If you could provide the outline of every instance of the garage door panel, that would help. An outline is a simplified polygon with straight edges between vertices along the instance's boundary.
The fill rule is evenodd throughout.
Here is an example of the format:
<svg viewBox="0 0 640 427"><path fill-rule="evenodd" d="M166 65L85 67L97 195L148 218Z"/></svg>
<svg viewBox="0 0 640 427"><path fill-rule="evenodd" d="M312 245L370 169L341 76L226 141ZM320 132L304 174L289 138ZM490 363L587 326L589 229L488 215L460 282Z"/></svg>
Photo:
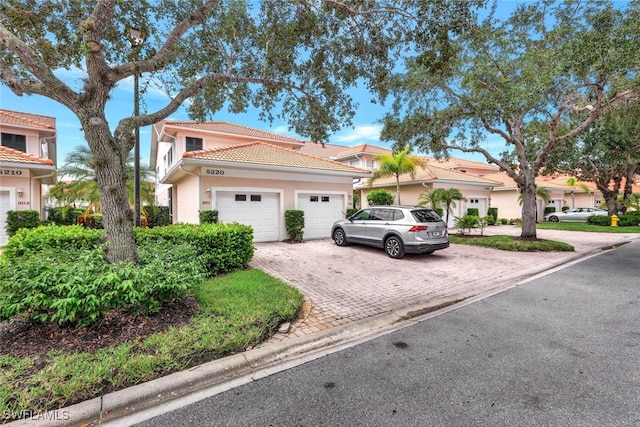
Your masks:
<svg viewBox="0 0 640 427"><path fill-rule="evenodd" d="M279 240L279 195L275 193L237 192L223 192L216 195L217 200L216 203L219 214L219 221L226 223L235 222L251 226L254 231L254 242L260 242L275 241Z"/></svg>
<svg viewBox="0 0 640 427"><path fill-rule="evenodd" d="M330 238L331 226L335 221L343 218L344 202L344 195L313 193L304 193L298 195L298 208L304 212L304 216L305 224L303 237L307 239L326 238Z"/></svg>

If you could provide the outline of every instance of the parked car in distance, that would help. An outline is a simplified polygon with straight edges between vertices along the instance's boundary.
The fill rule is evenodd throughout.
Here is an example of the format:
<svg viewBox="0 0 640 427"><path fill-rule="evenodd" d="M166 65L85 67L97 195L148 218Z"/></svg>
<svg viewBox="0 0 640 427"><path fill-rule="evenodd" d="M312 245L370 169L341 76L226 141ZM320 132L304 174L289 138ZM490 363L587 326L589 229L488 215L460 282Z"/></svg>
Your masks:
<svg viewBox="0 0 640 427"><path fill-rule="evenodd" d="M332 225L331 235L336 245L341 246L354 243L383 248L391 258L402 258L405 253L418 253L429 254L435 251L449 247L449 238L446 225L442 219L435 211L423 207L411 206L378 206L362 209L346 219L337 221Z"/></svg>
<svg viewBox="0 0 640 427"><path fill-rule="evenodd" d="M598 215L608 215L608 211L603 209L597 208L573 208L562 212L555 212L549 213L544 216L544 221L555 222L586 222L589 216Z"/></svg>

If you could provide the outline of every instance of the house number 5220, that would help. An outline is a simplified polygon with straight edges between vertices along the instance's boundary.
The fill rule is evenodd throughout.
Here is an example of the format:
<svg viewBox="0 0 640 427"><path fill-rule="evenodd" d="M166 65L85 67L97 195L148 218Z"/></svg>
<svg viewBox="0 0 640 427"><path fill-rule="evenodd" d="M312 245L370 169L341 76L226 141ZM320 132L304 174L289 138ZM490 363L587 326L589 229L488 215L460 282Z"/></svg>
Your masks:
<svg viewBox="0 0 640 427"><path fill-rule="evenodd" d="M209 175L224 175L224 170L216 169L206 169L206 174Z"/></svg>

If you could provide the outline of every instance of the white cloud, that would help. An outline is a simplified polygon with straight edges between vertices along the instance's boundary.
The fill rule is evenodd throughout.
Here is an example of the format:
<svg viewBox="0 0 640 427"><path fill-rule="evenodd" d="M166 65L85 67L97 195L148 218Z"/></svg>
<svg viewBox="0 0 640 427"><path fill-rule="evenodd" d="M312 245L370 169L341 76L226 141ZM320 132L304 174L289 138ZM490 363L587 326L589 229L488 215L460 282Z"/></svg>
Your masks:
<svg viewBox="0 0 640 427"><path fill-rule="evenodd" d="M331 138L331 142L348 144L353 143L364 143L373 142L380 143L380 133L382 129L382 125L359 125L352 129L343 131Z"/></svg>

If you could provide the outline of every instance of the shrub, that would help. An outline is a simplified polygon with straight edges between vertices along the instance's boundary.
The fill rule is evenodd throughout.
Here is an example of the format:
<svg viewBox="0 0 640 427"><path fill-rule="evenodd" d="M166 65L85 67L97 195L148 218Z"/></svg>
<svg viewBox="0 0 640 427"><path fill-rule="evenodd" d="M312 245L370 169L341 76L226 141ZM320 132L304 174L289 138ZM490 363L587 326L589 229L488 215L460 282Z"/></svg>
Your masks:
<svg viewBox="0 0 640 427"><path fill-rule="evenodd" d="M219 211L217 210L202 210L200 211L199 212L199 216L200 224L214 224L218 223L218 219Z"/></svg>
<svg viewBox="0 0 640 427"><path fill-rule="evenodd" d="M587 217L587 223L590 224L603 226L607 226L611 225L611 219L609 216L605 215L593 215L595 216L591 216Z"/></svg>
<svg viewBox="0 0 640 427"><path fill-rule="evenodd" d="M509 221L507 218L501 218L500 221L501 224L506 225L510 222Z"/></svg>
<svg viewBox="0 0 640 427"><path fill-rule="evenodd" d="M205 268L207 277L212 277L218 274L246 267L254 255L253 236L253 229L249 226L236 223L226 224L176 224L164 227L158 227L151 229L135 229L138 246L151 245L165 241L170 244L178 245L184 242L188 242L193 244Z"/></svg>
<svg viewBox="0 0 640 427"><path fill-rule="evenodd" d="M147 220L149 228L171 225L172 221L171 219L169 207L167 206L159 206L151 205L144 208L147 214Z"/></svg>
<svg viewBox="0 0 640 427"><path fill-rule="evenodd" d="M285 226L288 234L292 242L303 242L303 230L305 225L304 216L304 211L300 210L285 210Z"/></svg>
<svg viewBox="0 0 640 427"><path fill-rule="evenodd" d="M137 266L131 263L107 264L102 248L86 249L45 249L36 256L24 256L19 258L19 262L4 262L0 272L0 321L20 317L28 321L55 323L64 326L87 326L111 310L129 307L156 313L164 302L183 298L190 289L204 279L204 269L193 246L188 243L176 245L165 242L140 248L141 262Z"/></svg>
<svg viewBox="0 0 640 427"><path fill-rule="evenodd" d="M551 213L556 212L556 210L555 206L546 206L544 209L544 215Z"/></svg>
<svg viewBox="0 0 640 427"><path fill-rule="evenodd" d="M562 205L561 211L564 212L570 209L569 206L565 206L567 205L563 206Z"/></svg>
<svg viewBox="0 0 640 427"><path fill-rule="evenodd" d="M479 217L480 216L478 208L468 208L467 211L466 215Z"/></svg>
<svg viewBox="0 0 640 427"><path fill-rule="evenodd" d="M5 257L10 260L25 256L30 256L51 249L73 249L77 250L84 249L93 249L100 246L103 233L103 231L85 228L78 225L66 226L48 225L32 229L22 229L9 239L0 257Z"/></svg>
<svg viewBox="0 0 640 427"><path fill-rule="evenodd" d="M619 220L618 225L621 226L635 226L640 225L640 215L637 211L633 211L631 212L627 212L623 214L619 215Z"/></svg>
<svg viewBox="0 0 640 427"><path fill-rule="evenodd" d="M9 236L13 236L19 229L31 229L42 225L39 215L39 212L34 210L25 210L21 211L7 211L6 231Z"/></svg>
<svg viewBox="0 0 640 427"><path fill-rule="evenodd" d="M391 193L386 190L382 189L377 189L379 190L374 190L367 195L367 200L369 205L372 206L388 205L392 205L394 201L394 197Z"/></svg>
<svg viewBox="0 0 640 427"><path fill-rule="evenodd" d="M87 215L81 215L77 217L77 224L81 225L87 228L96 229L103 229L103 221L102 214L91 214Z"/></svg>
<svg viewBox="0 0 640 427"><path fill-rule="evenodd" d="M496 207L491 207L489 208L488 209L487 216L493 218L493 224L497 223L498 221L498 208Z"/></svg>
<svg viewBox="0 0 640 427"><path fill-rule="evenodd" d="M465 215L461 217L455 217L455 226L458 230L458 235L463 235L468 232L469 234L472 228L478 226L480 220L478 216L474 215Z"/></svg>
<svg viewBox="0 0 640 427"><path fill-rule="evenodd" d="M47 215L47 222L58 225L73 225L77 223L77 219L79 216L84 214L84 209L80 209L68 206L64 207L53 207L45 208Z"/></svg>

